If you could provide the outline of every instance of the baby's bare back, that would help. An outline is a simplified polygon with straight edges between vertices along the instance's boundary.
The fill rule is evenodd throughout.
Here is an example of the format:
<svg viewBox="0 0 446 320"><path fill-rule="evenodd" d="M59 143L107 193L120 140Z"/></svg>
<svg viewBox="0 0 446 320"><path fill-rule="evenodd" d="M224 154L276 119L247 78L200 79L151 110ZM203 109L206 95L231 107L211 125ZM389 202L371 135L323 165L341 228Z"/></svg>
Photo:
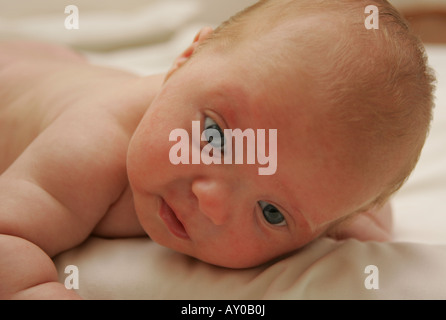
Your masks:
<svg viewBox="0 0 446 320"><path fill-rule="evenodd" d="M0 58L0 149L0 173L5 171L42 130L40 128L45 116L44 114L49 112L51 107L41 103L36 95L39 90L35 87L40 86L45 74L45 70L42 61L56 58L62 58L63 53L61 48L53 48L38 44L29 44L21 42L1 43ZM81 58L66 50L66 59L75 60ZM43 55L44 51L47 55Z"/></svg>
<svg viewBox="0 0 446 320"><path fill-rule="evenodd" d="M42 282L48 284L49 292L64 293L55 282L57 278L49 258L82 242L95 230L105 236L110 231L112 236L140 234L142 230L136 220L126 172L126 159L128 143L141 117L150 103L137 94L139 82L138 78L125 72L91 66L79 56L66 49L53 46L24 43L8 43L0 45L0 182L0 269L0 297L10 297L19 292ZM50 266L39 271L28 270L34 262ZM7 270L14 270L14 274L8 274ZM122 229L113 230L118 224ZM31 278L22 276L29 273Z"/></svg>

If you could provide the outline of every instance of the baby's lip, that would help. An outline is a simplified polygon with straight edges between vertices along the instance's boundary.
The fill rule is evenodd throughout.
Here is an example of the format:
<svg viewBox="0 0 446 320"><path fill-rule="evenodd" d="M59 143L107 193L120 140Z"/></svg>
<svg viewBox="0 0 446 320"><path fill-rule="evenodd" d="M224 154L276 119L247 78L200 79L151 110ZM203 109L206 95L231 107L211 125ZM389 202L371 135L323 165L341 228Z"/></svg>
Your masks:
<svg viewBox="0 0 446 320"><path fill-rule="evenodd" d="M161 199L161 205L159 214L161 218L164 222L169 230L173 235L177 237L185 240L189 240L190 238L184 226L177 216L173 210L162 197Z"/></svg>

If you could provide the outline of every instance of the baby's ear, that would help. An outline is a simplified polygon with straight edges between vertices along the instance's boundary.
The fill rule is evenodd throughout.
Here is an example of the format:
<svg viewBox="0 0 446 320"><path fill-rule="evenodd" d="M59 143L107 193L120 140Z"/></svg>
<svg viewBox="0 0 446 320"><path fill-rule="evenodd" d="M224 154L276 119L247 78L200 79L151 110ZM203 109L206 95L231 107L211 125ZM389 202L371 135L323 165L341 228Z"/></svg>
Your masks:
<svg viewBox="0 0 446 320"><path fill-rule="evenodd" d="M198 32L193 41L186 50L183 51L175 60L171 68L168 72L165 78L165 81L177 70L183 65L186 63L196 50L199 46L202 43L213 33L213 29L210 27L204 27Z"/></svg>

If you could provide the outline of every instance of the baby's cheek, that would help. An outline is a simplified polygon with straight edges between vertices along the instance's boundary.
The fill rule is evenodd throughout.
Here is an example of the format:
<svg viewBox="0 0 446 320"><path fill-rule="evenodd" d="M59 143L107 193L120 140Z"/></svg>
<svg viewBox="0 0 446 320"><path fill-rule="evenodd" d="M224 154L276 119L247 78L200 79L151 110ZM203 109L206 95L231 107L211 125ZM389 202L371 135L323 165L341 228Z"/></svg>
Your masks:
<svg viewBox="0 0 446 320"><path fill-rule="evenodd" d="M166 145L168 141L156 134L156 128L151 128L145 123L141 123L140 125L134 134L130 143L127 158L128 162L141 174L144 169L153 161L160 161L160 159L155 158L160 154L159 150L162 145L162 140L164 140L164 144Z"/></svg>

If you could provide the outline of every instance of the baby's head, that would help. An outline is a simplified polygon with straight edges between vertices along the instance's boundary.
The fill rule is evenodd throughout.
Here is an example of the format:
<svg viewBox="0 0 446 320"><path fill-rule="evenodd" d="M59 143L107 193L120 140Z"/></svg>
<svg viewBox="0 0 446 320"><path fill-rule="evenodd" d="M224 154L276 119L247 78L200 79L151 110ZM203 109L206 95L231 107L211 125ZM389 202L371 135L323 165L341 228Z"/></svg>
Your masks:
<svg viewBox="0 0 446 320"><path fill-rule="evenodd" d="M401 186L415 166L425 140L431 119L433 78L427 66L422 45L412 34L397 12L386 1L320 0L266 0L254 5L223 24L215 32L206 27L199 33L191 46L175 61L162 89L143 118L131 142L128 157L128 173L140 222L151 238L163 245L210 263L228 267L240 268L254 266L290 252L324 234L347 218L382 204ZM193 121L200 121L200 133L208 129L218 132L228 129L277 130L276 148L267 143L267 152L277 152L277 166L273 175L259 175L258 165L243 164L173 164L170 157L174 144L186 141L190 151L174 149L193 162L194 153L212 144L213 151L226 148L214 134L209 141L193 141ZM364 8L374 4L379 10L379 29L366 29ZM183 129L184 135L168 141L175 129Z"/></svg>

